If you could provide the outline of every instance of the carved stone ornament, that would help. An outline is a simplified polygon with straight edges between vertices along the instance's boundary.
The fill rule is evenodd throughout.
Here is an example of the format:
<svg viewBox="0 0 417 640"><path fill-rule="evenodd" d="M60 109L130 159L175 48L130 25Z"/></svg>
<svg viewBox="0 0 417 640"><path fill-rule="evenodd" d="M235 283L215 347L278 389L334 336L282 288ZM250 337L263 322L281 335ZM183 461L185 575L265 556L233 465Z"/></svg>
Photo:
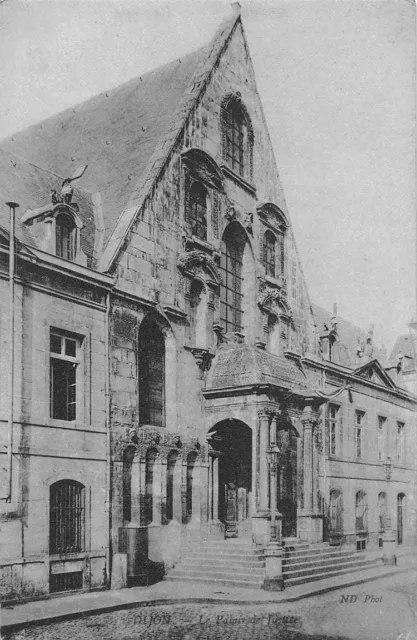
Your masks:
<svg viewBox="0 0 417 640"><path fill-rule="evenodd" d="M212 258L202 251L192 250L194 251L189 251L183 254L178 258L177 265L180 270L184 272L192 273L199 267L206 268L212 275L217 283L220 284L222 280L217 266Z"/></svg>
<svg viewBox="0 0 417 640"><path fill-rule="evenodd" d="M189 453L194 452L204 460L206 453L204 445L201 445L198 438L192 438L181 436L177 433L173 433L150 426L136 427L132 426L127 428L125 434L117 439L113 446L114 455L116 460L123 458L123 452L129 447L133 446L142 459L145 455L149 448L155 449L158 455L165 456L173 449L178 451L177 452L185 462Z"/></svg>
<svg viewBox="0 0 417 640"><path fill-rule="evenodd" d="M206 372L210 369L212 360L214 358L214 354L207 349L198 347L186 347L193 355L197 365L202 372Z"/></svg>
<svg viewBox="0 0 417 640"><path fill-rule="evenodd" d="M236 211L234 207L230 207L226 210L225 214L225 218L230 222L237 219L237 215Z"/></svg>
<svg viewBox="0 0 417 640"><path fill-rule="evenodd" d="M286 315L291 320L293 316L292 311L287 302L286 295L286 289L283 287L279 289L276 289L265 284L261 283L260 290L257 300L259 307L263 310L268 311L272 310L272 306L275 304L282 308L282 313Z"/></svg>

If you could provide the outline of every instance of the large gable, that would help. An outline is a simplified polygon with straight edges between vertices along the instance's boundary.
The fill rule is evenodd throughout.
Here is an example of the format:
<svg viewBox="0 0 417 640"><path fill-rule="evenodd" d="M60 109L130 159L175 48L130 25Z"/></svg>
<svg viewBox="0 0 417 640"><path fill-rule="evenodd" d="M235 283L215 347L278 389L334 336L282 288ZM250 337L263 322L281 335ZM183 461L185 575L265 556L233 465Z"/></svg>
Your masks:
<svg viewBox="0 0 417 640"><path fill-rule="evenodd" d="M192 100L198 94L238 16L236 15L222 24L210 44L197 51L103 93L12 136L0 141L0 149L14 157L14 161L32 165L34 171L42 176L25 174L31 198L23 198L29 207L36 208L48 202L50 187L55 188L56 176L61 178L71 176L76 166L87 164L88 168L82 180L82 188L91 193L100 192L104 226L104 245L107 242L122 213L132 200L137 200L144 182L143 177L152 168L160 168L189 112ZM123 232L118 232L116 241L111 244L110 253L117 249ZM13 198L22 199L20 182L15 188ZM124 231L129 226L122 221ZM105 260L104 269L111 261ZM151 182L156 176L151 173Z"/></svg>

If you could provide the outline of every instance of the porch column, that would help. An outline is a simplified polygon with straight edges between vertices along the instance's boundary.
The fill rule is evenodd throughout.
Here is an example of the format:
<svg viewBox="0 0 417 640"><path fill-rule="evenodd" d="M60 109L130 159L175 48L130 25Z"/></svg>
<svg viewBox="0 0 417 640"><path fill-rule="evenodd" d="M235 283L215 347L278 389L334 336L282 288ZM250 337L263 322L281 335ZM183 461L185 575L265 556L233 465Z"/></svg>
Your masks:
<svg viewBox="0 0 417 640"><path fill-rule="evenodd" d="M299 538L304 541L314 543L322 541L323 536L322 523L322 515L314 508L315 504L314 493L315 489L314 466L314 449L313 431L316 420L311 404L307 404L304 409L301 419L303 427L303 507L298 517L299 531Z"/></svg>
<svg viewBox="0 0 417 640"><path fill-rule="evenodd" d="M258 492L258 512L264 513L268 513L269 509L269 478L268 463L266 454L269 443L269 415L264 409L258 413L259 419L259 447L258 451L259 467Z"/></svg>
<svg viewBox="0 0 417 640"><path fill-rule="evenodd" d="M210 459L209 478L209 519L213 521L218 521L218 502L219 496L218 469L219 461L218 456L214 454L210 454L209 461Z"/></svg>

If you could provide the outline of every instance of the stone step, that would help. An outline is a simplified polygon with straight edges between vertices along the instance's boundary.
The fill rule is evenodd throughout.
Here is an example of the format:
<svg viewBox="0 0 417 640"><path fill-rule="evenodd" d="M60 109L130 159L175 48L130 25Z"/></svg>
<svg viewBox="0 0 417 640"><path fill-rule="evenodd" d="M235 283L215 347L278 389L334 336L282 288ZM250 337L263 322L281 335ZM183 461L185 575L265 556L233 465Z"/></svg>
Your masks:
<svg viewBox="0 0 417 640"><path fill-rule="evenodd" d="M297 551L287 551L283 550L283 556L285 559L296 558L306 556L324 556L337 554L344 553L356 553L356 551L352 549L347 549L330 547L326 549L308 549L308 548Z"/></svg>
<svg viewBox="0 0 417 640"><path fill-rule="evenodd" d="M354 555L350 554L342 557L332 558L316 558L313 560L299 561L292 563L283 563L283 571L288 571L297 570L303 568L310 568L328 566L337 566L344 563L349 562L355 562L358 560Z"/></svg>
<svg viewBox="0 0 417 640"><path fill-rule="evenodd" d="M356 566L351 566L347 568L343 569L339 569L329 572L319 573L315 573L311 575L305 575L297 577L293 577L289 578L284 575L284 579L286 587L289 587L329 578L356 572L368 567L376 562L373 561L366 561Z"/></svg>
<svg viewBox="0 0 417 640"><path fill-rule="evenodd" d="M319 566L317 567L297 568L290 571L284 570L283 571L284 580L288 580L291 581L296 578L309 577L313 577L317 575L331 574L335 571L354 570L357 568L362 568L371 564L375 564L374 560L363 561L365 560L353 561L351 560L337 565L333 564Z"/></svg>
<svg viewBox="0 0 417 640"><path fill-rule="evenodd" d="M290 556L292 557L283 556L283 565L287 566L290 565L305 562L315 562L324 561L328 562L334 560L339 560L337 559L342 558L356 557L355 552L349 551L338 551L338 552L326 554L310 554L306 553L302 555Z"/></svg>
<svg viewBox="0 0 417 640"><path fill-rule="evenodd" d="M187 557L212 558L216 558L220 557L225 558L229 558L251 560L263 559L265 554L261 551L251 553L246 551L244 552L227 553L225 552L218 552L214 550L198 549L187 554Z"/></svg>
<svg viewBox="0 0 417 640"><path fill-rule="evenodd" d="M184 575L173 576L172 574L169 574L163 579L168 581L173 580L190 581L194 583L205 583L233 587L238 587L256 589L260 589L263 583L263 579L260 581L252 581L252 582L230 579L208 578L195 576L191 577L186 574Z"/></svg>
<svg viewBox="0 0 417 640"><path fill-rule="evenodd" d="M257 570L246 571L244 570L232 570L227 567L204 567L204 571L198 567L185 567L182 563L181 566L174 567L171 573L174 574L177 572L186 572L192 574L202 574L211 576L215 576L218 574L222 574L222 576L229 578L238 578L242 580L246 579L250 580L256 578L260 578L264 576L264 571L262 567Z"/></svg>
<svg viewBox="0 0 417 640"><path fill-rule="evenodd" d="M255 561L247 561L243 560L241 561L233 559L227 558L222 559L218 558L214 558L209 561L206 559L195 557L186 556L181 562L181 566L197 566L202 568L208 566L221 566L229 568L238 567L252 569L250 568L265 567L265 560Z"/></svg>

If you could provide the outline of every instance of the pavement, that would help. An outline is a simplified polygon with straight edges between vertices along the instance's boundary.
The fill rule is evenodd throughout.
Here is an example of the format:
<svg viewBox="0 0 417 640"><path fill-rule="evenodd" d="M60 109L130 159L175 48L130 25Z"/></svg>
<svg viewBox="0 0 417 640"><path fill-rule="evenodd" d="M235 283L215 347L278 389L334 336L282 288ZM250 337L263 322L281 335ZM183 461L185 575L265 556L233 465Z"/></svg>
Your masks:
<svg viewBox="0 0 417 640"><path fill-rule="evenodd" d="M289 588L282 592L275 592L210 584L198 584L186 581L163 581L148 587L135 587L118 590L107 590L98 592L78 593L10 605L3 605L0 610L1 616L1 631L6 632L16 631L25 627L125 609L186 603L204 603L249 605L258 604L294 602L331 591L352 586L409 571L414 572L413 581L417 578L417 556L401 555L398 559L396 566L390 567L379 564L370 568Z"/></svg>

